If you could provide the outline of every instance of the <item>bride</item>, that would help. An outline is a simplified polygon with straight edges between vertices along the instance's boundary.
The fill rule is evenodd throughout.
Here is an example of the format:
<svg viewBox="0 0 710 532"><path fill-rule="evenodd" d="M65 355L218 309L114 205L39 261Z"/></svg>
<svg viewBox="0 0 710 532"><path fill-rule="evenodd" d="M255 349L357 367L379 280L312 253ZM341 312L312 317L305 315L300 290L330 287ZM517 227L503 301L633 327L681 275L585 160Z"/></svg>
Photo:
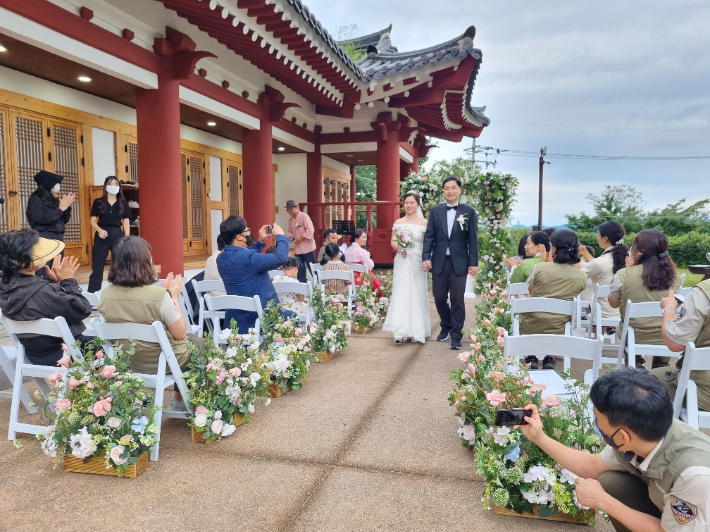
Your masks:
<svg viewBox="0 0 710 532"><path fill-rule="evenodd" d="M431 328L427 274L421 269L423 241L427 223L421 212L419 194L410 191L406 195L403 202L406 215L394 223L391 244L397 253L394 262L393 290L387 316L382 329L393 332L396 344L400 345L409 339L423 343L431 334ZM412 236L414 247L402 250L396 240L397 231L404 228L408 229Z"/></svg>

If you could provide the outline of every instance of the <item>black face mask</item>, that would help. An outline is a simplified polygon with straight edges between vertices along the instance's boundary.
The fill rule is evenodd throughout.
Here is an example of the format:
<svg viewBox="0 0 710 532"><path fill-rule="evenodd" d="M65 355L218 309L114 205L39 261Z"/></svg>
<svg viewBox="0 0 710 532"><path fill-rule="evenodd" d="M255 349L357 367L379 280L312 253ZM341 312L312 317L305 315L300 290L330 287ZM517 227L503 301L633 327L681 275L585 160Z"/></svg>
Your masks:
<svg viewBox="0 0 710 532"><path fill-rule="evenodd" d="M599 424L597 419L595 419L595 425L601 436L605 442L608 446L615 450L619 450L619 447L625 445L625 443L621 445L616 444L613 439L616 434L622 429L620 428L611 435L606 434L605 432L600 429Z"/></svg>
<svg viewBox="0 0 710 532"><path fill-rule="evenodd" d="M245 241L246 247L251 247L251 246L253 243L253 236L250 234L246 235L241 235L245 237Z"/></svg>

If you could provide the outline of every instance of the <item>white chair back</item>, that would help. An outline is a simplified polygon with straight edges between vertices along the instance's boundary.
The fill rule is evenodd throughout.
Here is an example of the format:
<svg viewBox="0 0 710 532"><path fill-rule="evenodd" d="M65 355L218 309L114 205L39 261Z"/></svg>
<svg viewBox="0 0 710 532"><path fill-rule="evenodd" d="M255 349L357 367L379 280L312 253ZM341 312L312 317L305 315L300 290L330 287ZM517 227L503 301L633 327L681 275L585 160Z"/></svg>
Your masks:
<svg viewBox="0 0 710 532"><path fill-rule="evenodd" d="M87 300L90 304L93 310L97 309L101 294L101 290L93 293L82 290L82 294Z"/></svg>
<svg viewBox="0 0 710 532"><path fill-rule="evenodd" d="M219 291L226 292L224 282L220 280L202 280L204 281L191 280L197 298L199 307L198 322L197 321L198 331L196 334L201 338L203 335L205 320L210 331L214 333L212 329L212 323L209 312L206 308L204 301L204 296L206 292L215 291ZM224 317L224 312L221 312L217 314L222 320Z"/></svg>
<svg viewBox="0 0 710 532"><path fill-rule="evenodd" d="M627 354L626 361L627 365L635 364L635 356L655 356L677 358L681 355L671 351L664 345L640 344L636 343L634 327L630 325L630 319L643 318L662 318L663 312L658 301L633 303L627 299L621 339L618 352L617 364L617 368L621 368L624 362L624 354Z"/></svg>
<svg viewBox="0 0 710 532"><path fill-rule="evenodd" d="M594 295L590 303L590 318L587 330L586 337L591 339L593 332L595 338L604 340L605 338L609 338L611 342L610 348L615 351L619 348L616 345L616 333L604 336L603 331L603 327L617 327L619 323L619 318L606 318L602 316L599 300L607 298L610 292L610 285L600 285L595 282ZM602 363L612 364L617 363L617 356L612 357L602 357Z"/></svg>
<svg viewBox="0 0 710 532"><path fill-rule="evenodd" d="M205 294L204 298L207 309L209 311L213 329L215 342L219 344L226 344L226 342L220 338L220 318L217 311L238 310L257 313L257 317L254 328L259 335L261 331L261 323L263 316L263 311L261 301L259 296L247 297L232 295L216 296L212 296ZM241 335L249 332L244 330L240 330ZM231 324L225 323L227 329Z"/></svg>
<svg viewBox="0 0 710 532"><path fill-rule="evenodd" d="M348 263L347 265L352 272L363 273L368 273L367 267L366 266L362 264L358 264Z"/></svg>
<svg viewBox="0 0 710 532"><path fill-rule="evenodd" d="M186 297L186 293L183 288L183 293L180 294L178 302L179 302L180 308L186 324L187 331L193 334L197 334L198 330L198 325L192 323L192 317L191 306L188 299L190 298ZM190 305L190 308L187 306Z"/></svg>
<svg viewBox="0 0 710 532"><path fill-rule="evenodd" d="M516 264L509 269L508 269L506 273L506 281L509 287L510 287L510 279L512 275L513 272L517 266Z"/></svg>
<svg viewBox="0 0 710 532"><path fill-rule="evenodd" d="M113 343L118 340L135 340L159 344L161 352L158 361L158 368L156 374L148 374L133 372L133 374L145 380L146 385L156 390L155 399L155 405L161 408L155 415L154 420L157 427L156 444L151 448L150 461L157 461L159 456L160 436L162 424L162 416L186 419L193 412L189 407L184 411L162 410L164 399L164 389L170 386L176 385L187 406L190 397L189 390L184 380L183 375L163 326L162 322L156 321L150 325L133 323L109 323L94 318L92 324L98 336L106 342L105 351L109 357L113 357ZM167 368L171 370L167 375Z"/></svg>
<svg viewBox="0 0 710 532"><path fill-rule="evenodd" d="M16 364L14 370L14 377L8 436L8 440L14 440L17 432L33 434L37 434L43 430L45 426L19 422L19 408L24 395L22 391L24 388L23 381L25 377L33 377L43 395L48 395L51 391L45 380L54 372L61 369L57 366L47 366L35 365L26 359L25 349L17 334L39 334L62 339L67 346L69 356L75 361L82 360L81 350L74 346L75 340L64 318L60 316L53 319L42 319L30 321L13 321L0 313L0 319L15 345L16 353Z"/></svg>
<svg viewBox="0 0 710 532"><path fill-rule="evenodd" d="M348 302L347 307L350 314L352 313L352 306L354 298L355 288L354 274L352 270L345 271L341 270L319 270L317 273L319 286L321 291L324 295L326 294L324 281L329 280L341 280L346 282L348 286L347 301Z"/></svg>
<svg viewBox="0 0 710 532"><path fill-rule="evenodd" d="M272 270L268 271L269 276L271 280L278 276L283 276L284 274L283 270L281 269L275 269L277 270Z"/></svg>
<svg viewBox="0 0 710 532"><path fill-rule="evenodd" d="M679 289L682 289L684 285L684 282L686 278L686 274L684 273L683 272L680 276L681 283L680 284Z"/></svg>
<svg viewBox="0 0 710 532"><path fill-rule="evenodd" d="M310 302L313 295L313 286L309 283L300 283L285 281L281 282L273 282L272 284L277 294L292 294L303 295L307 299L306 303L307 309L306 313L299 314L299 320L303 321L308 325L311 321L312 311Z"/></svg>
<svg viewBox="0 0 710 532"><path fill-rule="evenodd" d="M690 371L710 371L710 347L696 348L694 343L690 342L686 347L683 359L683 365L678 377L678 384L674 401L674 415L695 428L710 428L710 412L700 410L698 406L697 393L697 385L691 378Z"/></svg>
<svg viewBox="0 0 710 532"><path fill-rule="evenodd" d="M162 286L166 279L164 278L160 278L152 284L155 286Z"/></svg>
<svg viewBox="0 0 710 532"><path fill-rule="evenodd" d="M523 282L519 283L508 283L508 290L509 302L512 296L529 295L529 286L527 282Z"/></svg>
<svg viewBox="0 0 710 532"><path fill-rule="evenodd" d="M310 263L309 266L312 275L315 280L317 277L317 271L318 271L322 270L323 266L319 263Z"/></svg>

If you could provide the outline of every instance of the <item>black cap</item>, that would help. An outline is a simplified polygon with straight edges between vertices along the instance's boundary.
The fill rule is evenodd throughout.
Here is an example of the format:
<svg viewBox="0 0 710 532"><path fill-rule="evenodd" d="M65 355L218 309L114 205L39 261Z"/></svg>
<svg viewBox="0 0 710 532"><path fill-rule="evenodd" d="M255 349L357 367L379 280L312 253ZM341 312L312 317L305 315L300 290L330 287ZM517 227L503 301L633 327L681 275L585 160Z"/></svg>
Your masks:
<svg viewBox="0 0 710 532"><path fill-rule="evenodd" d="M37 184L42 187L49 191L57 184L62 182L64 176L43 170L34 175L34 179Z"/></svg>

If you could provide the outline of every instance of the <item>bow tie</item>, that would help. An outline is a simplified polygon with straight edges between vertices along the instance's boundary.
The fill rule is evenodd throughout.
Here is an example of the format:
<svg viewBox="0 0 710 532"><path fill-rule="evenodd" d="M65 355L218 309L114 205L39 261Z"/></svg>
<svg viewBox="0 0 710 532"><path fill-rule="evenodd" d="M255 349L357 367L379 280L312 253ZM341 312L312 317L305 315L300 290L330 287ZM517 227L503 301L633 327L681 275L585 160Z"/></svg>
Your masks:
<svg viewBox="0 0 710 532"><path fill-rule="evenodd" d="M454 210L458 208L458 204L453 206L448 204L447 203L446 209L447 207L447 213L450 210Z"/></svg>

